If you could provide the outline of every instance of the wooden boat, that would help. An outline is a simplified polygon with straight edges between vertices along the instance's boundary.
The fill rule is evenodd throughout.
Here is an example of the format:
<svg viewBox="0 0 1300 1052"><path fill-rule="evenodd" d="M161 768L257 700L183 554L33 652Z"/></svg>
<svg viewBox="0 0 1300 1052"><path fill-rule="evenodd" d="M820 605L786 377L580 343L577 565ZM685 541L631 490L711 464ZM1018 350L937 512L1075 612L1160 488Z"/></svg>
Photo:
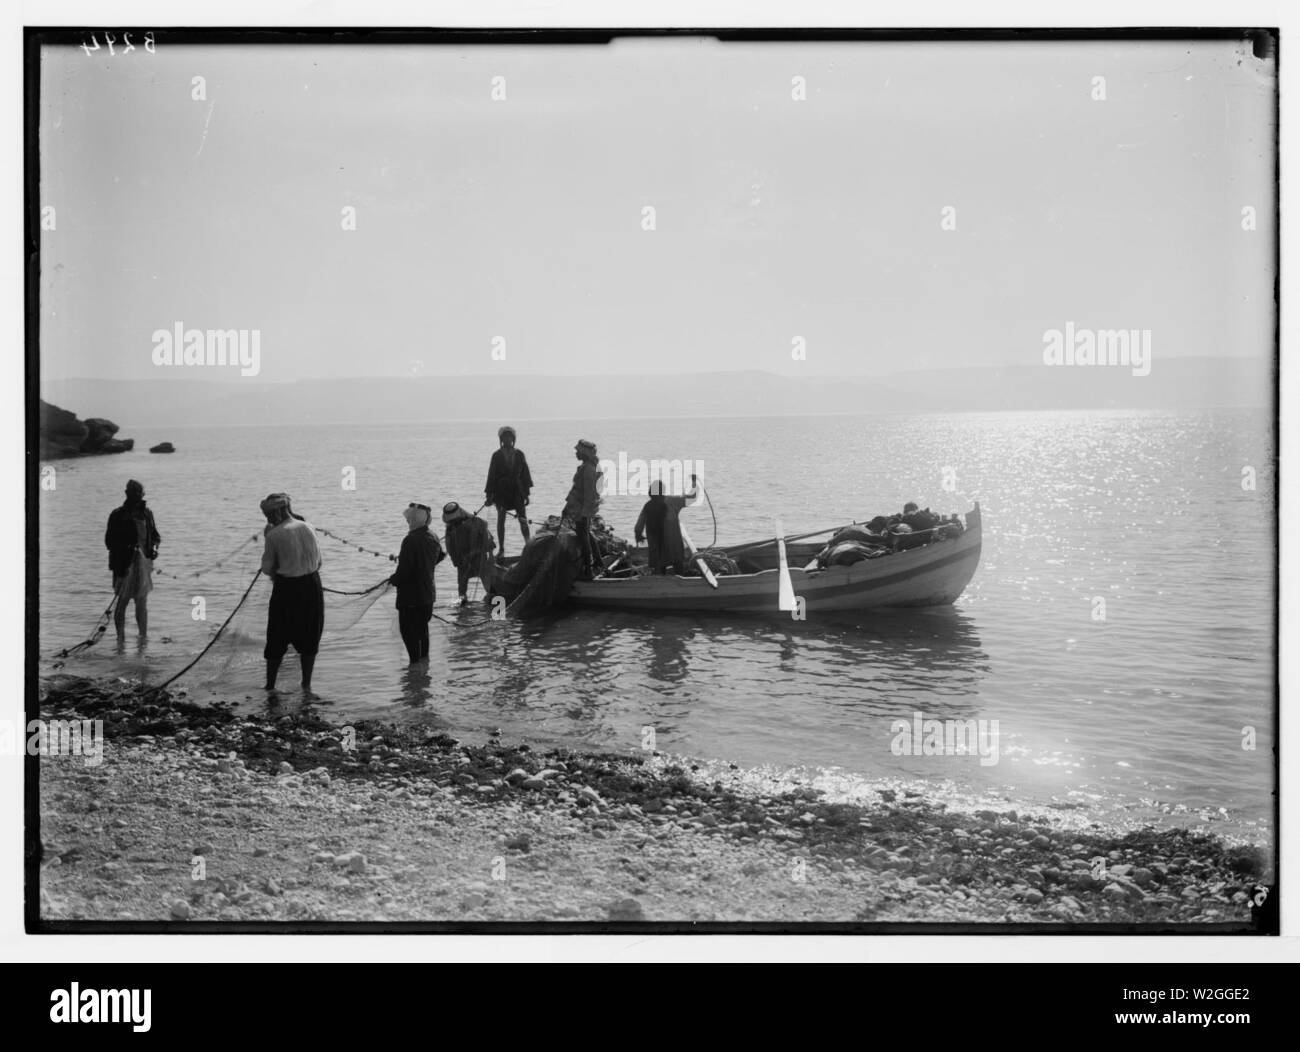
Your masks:
<svg viewBox="0 0 1300 1052"><path fill-rule="evenodd" d="M786 544L794 595L802 599L806 616L826 611L858 611L878 608L952 605L973 578L980 557L982 528L979 503L965 517L965 531L959 535L850 565L807 569L826 542L814 540ZM736 560L742 574L718 574L716 589L702 577L644 575L627 577L612 576L574 583L567 602L576 607L639 611L778 613L779 577L777 544L775 539L720 549ZM632 550L632 564L645 563L645 548Z"/></svg>

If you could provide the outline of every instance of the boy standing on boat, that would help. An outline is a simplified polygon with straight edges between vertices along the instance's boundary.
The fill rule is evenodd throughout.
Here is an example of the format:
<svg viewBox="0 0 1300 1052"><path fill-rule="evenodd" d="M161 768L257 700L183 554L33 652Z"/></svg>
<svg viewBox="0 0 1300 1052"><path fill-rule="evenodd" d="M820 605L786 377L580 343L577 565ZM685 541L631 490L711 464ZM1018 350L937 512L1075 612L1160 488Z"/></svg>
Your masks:
<svg viewBox="0 0 1300 1052"><path fill-rule="evenodd" d="M495 505L497 510L497 535L500 558L505 557L505 522L507 514L513 513L517 518L525 544L530 539L530 533L525 509L528 505L533 482L524 453L515 447L516 433L514 427L502 426L498 433L500 447L492 454L485 489L485 503Z"/></svg>
<svg viewBox="0 0 1300 1052"><path fill-rule="evenodd" d="M578 541L584 575L588 580L592 577L596 554L590 532L591 519L597 514L600 499L598 490L601 473L598 468L597 449L594 443L580 439L575 446L575 455L579 462L562 514L562 519L567 520L572 524Z"/></svg>
<svg viewBox="0 0 1300 1052"><path fill-rule="evenodd" d="M479 577L486 587L491 573L490 559L494 544L487 523L477 516L469 513L454 500L443 507L442 517L446 530L445 535L447 552L457 570L459 602L461 606L467 605L468 582L471 577Z"/></svg>
<svg viewBox="0 0 1300 1052"><path fill-rule="evenodd" d="M670 566L680 572L686 564L686 557L679 519L680 512L697 494L697 477L692 474L692 491L682 496L665 496L663 481L657 479L650 484L649 499L643 508L635 526L634 535L639 546L645 538L649 541L648 562L654 574L665 574Z"/></svg>

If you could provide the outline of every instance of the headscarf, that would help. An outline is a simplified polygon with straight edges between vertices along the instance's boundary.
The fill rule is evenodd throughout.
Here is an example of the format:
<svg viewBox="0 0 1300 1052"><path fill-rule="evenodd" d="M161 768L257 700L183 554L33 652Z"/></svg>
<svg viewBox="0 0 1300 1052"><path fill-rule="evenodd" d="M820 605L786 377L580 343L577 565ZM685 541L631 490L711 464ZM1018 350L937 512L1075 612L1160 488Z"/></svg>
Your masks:
<svg viewBox="0 0 1300 1052"><path fill-rule="evenodd" d="M585 439L580 439L576 444L576 450L581 453L584 457L594 460L597 456L597 448L595 444Z"/></svg>
<svg viewBox="0 0 1300 1052"><path fill-rule="evenodd" d="M429 524L431 516L431 509L425 505L413 503L402 513L408 524L412 530L426 528Z"/></svg>
<svg viewBox="0 0 1300 1052"><path fill-rule="evenodd" d="M276 492L268 495L265 499L260 502L260 508L263 513L268 516L274 511L280 509L288 509L290 505L290 498L286 493L280 492Z"/></svg>
<svg viewBox="0 0 1300 1052"><path fill-rule="evenodd" d="M125 486L125 492L128 499L138 500L144 498L144 487L140 482L134 479L129 479Z"/></svg>
<svg viewBox="0 0 1300 1052"><path fill-rule="evenodd" d="M451 501L444 505L442 512L442 522L449 525L463 518L468 518L469 514L456 501Z"/></svg>
<svg viewBox="0 0 1300 1052"><path fill-rule="evenodd" d="M648 493L651 498L664 496L664 482L660 479L656 479L650 483Z"/></svg>
<svg viewBox="0 0 1300 1052"><path fill-rule="evenodd" d="M505 425L498 429L498 436L499 440L503 440L508 433L512 439L516 438L516 432L514 428L508 425Z"/></svg>

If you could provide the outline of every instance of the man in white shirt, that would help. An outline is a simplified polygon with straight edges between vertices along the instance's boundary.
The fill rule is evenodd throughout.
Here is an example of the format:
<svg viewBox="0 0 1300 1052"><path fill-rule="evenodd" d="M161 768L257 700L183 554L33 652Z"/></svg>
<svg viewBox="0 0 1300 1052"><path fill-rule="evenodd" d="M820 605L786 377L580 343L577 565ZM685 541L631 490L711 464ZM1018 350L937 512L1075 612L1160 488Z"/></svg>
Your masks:
<svg viewBox="0 0 1300 1052"><path fill-rule="evenodd" d="M268 614L267 639L264 655L267 663L266 691L274 693L280 664L290 645L300 656L303 694L312 698L311 680L324 622L324 598L319 572L321 556L312 526L291 510L289 496L283 493L272 493L260 504L267 521L262 571L274 581Z"/></svg>

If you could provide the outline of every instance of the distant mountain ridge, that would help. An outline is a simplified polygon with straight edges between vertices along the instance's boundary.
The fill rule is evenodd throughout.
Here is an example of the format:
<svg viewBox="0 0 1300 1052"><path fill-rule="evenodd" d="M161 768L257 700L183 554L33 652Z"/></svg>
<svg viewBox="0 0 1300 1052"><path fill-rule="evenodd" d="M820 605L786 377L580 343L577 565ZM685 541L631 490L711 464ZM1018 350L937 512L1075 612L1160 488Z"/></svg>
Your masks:
<svg viewBox="0 0 1300 1052"><path fill-rule="evenodd" d="M950 412L1110 408L1165 409L1247 406L1272 409L1274 393L1273 362L1256 359L1190 357L1155 361L1149 376L1134 376L1128 368L1109 366L1045 366L975 367L894 373L879 379L856 377L789 377L757 371L715 373L575 376L488 374L394 378L309 379L291 383L173 378L140 381L81 379L41 383L41 398L77 412L90 412L126 422L125 426L239 426L259 424L368 424L430 420L565 419L627 417L709 417L898 412Z"/></svg>

